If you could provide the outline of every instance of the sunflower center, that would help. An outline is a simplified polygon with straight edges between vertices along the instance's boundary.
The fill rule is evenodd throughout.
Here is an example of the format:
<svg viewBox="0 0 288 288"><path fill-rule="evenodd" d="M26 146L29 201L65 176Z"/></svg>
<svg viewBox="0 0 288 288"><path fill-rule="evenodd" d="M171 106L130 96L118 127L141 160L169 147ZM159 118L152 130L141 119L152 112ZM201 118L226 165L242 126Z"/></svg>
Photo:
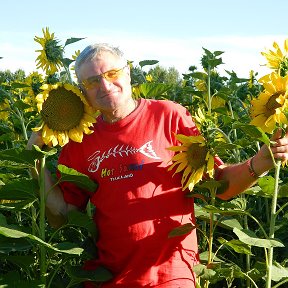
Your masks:
<svg viewBox="0 0 288 288"><path fill-rule="evenodd" d="M67 90L63 87L58 87L57 89L51 90L48 97L45 101L42 106L41 115L44 121L50 129L58 131L67 131L79 125L80 122L84 114L84 104L78 96L73 91Z"/></svg>
<svg viewBox="0 0 288 288"><path fill-rule="evenodd" d="M282 105L275 100L283 93L280 91L271 96L267 102L265 106L266 108L265 115L267 118L274 114L277 108L281 107Z"/></svg>
<svg viewBox="0 0 288 288"><path fill-rule="evenodd" d="M206 161L205 161L207 153L208 152L206 147L204 146L200 146L200 144L198 143L192 143L189 148L187 152L187 159L189 164L192 168L193 169L197 169L205 165Z"/></svg>

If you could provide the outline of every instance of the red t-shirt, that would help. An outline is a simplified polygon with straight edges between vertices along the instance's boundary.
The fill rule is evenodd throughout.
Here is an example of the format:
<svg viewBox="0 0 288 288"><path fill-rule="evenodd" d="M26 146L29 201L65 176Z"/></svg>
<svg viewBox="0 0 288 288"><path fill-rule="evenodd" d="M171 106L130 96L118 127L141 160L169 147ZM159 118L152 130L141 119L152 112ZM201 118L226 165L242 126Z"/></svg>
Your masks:
<svg viewBox="0 0 288 288"><path fill-rule="evenodd" d="M84 209L89 198L96 207L94 220L99 231L99 238L97 242L99 258L86 262L85 269L94 269L100 265L110 270L114 274L114 279L100 286L104 288L118 287L132 288L143 287L172 287L191 288L195 287L195 276L192 271L193 265L198 262L196 231L180 237L168 238L169 232L180 225L187 223L195 223L193 204L193 198L186 198L180 183L182 174L178 173L172 177L173 172L168 171L169 161L175 153L165 148L178 144L173 134L198 135L199 133L188 111L179 104L166 100L149 100L141 99L138 108L124 119L112 124L108 124L98 117L93 134L85 135L81 144L71 141L63 148L58 162L75 169L98 182L99 186L96 192L92 194L82 190L69 183L65 183L61 185L65 201L78 207Z"/></svg>

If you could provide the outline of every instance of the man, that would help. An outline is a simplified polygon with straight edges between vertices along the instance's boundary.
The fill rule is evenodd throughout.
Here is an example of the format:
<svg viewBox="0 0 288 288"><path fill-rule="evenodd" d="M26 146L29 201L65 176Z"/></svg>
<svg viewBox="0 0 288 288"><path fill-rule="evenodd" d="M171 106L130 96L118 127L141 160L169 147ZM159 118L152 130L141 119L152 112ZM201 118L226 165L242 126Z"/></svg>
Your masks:
<svg viewBox="0 0 288 288"><path fill-rule="evenodd" d="M113 273L114 278L100 287L115 287L135 288L140 287L175 287L187 288L195 287L195 276L192 270L194 264L198 262L196 231L180 237L168 238L168 233L179 225L195 221L193 206L193 199L187 199L181 188L181 175L178 173L172 178L173 171L168 171L167 166L174 153L166 148L177 145L175 134L200 135L188 111L180 105L169 101L146 100L144 99L136 100L132 98L129 67L120 50L107 44L90 45L77 57L75 71L80 85L90 105L100 110L101 114L94 126L94 133L84 136L82 143L70 141L62 150L58 162L75 169L99 183L99 188L92 194L77 187L70 183L64 183L49 192L46 205L48 219L51 225L57 227L64 223L68 211L75 209L85 210L88 199L96 206L94 220L100 233L96 243L100 257L87 262L84 269L94 269L101 264ZM274 167L268 148L264 145L253 158L253 167L250 161L236 165L226 166L216 156L215 167L219 179L228 181L228 188L219 198L228 199L242 192L256 182L256 176ZM272 136L276 143L272 149L274 157L283 160L288 160L288 137L280 138L280 132ZM38 134L33 134L28 143L28 149L34 144L43 147L43 142ZM47 171L46 185L50 188L53 184ZM92 283L87 283L85 287L94 287Z"/></svg>

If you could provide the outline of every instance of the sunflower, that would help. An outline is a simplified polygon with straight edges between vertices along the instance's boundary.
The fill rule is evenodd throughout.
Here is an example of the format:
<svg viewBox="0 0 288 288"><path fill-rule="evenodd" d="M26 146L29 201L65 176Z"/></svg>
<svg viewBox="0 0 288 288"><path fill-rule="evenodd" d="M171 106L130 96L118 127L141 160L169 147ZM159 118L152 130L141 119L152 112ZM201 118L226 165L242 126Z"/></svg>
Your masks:
<svg viewBox="0 0 288 288"><path fill-rule="evenodd" d="M71 84L64 84L60 82L54 85L45 84L40 88L44 91L36 96L37 107L42 119L41 127L34 128L33 131L38 131L42 129L42 137L45 144L50 146L54 146L58 145L63 146L69 142L69 138L76 142L82 142L83 137L83 133L88 134L94 133L89 128L96 122L94 109L89 105L79 89Z"/></svg>
<svg viewBox="0 0 288 288"><path fill-rule="evenodd" d="M148 82L152 82L153 80L153 76L151 74L147 74L145 77L146 81Z"/></svg>
<svg viewBox="0 0 288 288"><path fill-rule="evenodd" d="M43 76L37 72L32 72L26 77L25 82L28 86L27 89L28 95L30 95L33 99L33 97L35 98L41 91L40 87L42 86L44 81L43 80Z"/></svg>
<svg viewBox="0 0 288 288"><path fill-rule="evenodd" d="M40 87L43 85L43 79L42 75L37 72L33 72L29 74L25 80L25 84L28 86L23 89L27 91L27 95L23 100L23 102L31 106L30 108L26 109L25 108L25 112L30 112L36 110L36 97L41 91Z"/></svg>
<svg viewBox="0 0 288 288"><path fill-rule="evenodd" d="M72 56L73 61L76 61L77 57L79 56L81 51L79 50L75 51L75 54L73 55ZM71 68L71 69L74 73L74 77L77 78L76 74L75 73L75 66L74 64Z"/></svg>
<svg viewBox="0 0 288 288"><path fill-rule="evenodd" d="M281 76L285 76L287 74L288 68L288 40L287 38L284 42L284 48L283 53L279 46L275 41L273 45L274 50L269 50L265 52L261 52L262 55L266 58L268 62L266 66L274 70L276 70L276 72L280 73Z"/></svg>
<svg viewBox="0 0 288 288"><path fill-rule="evenodd" d="M287 110L288 104L288 76L282 77L274 72L270 74L263 77L258 81L264 85L264 90L259 94L258 98L251 100L251 115L252 119L251 124L261 128L265 132L272 133L276 127L276 124L288 124L285 114Z"/></svg>
<svg viewBox="0 0 288 288"><path fill-rule="evenodd" d="M195 82L195 86L198 90L203 92L203 95L206 102L207 104L209 95L208 94L208 90L207 85L205 80L198 80L196 81ZM211 103L211 107L214 109L225 106L226 101L220 97L213 95L212 96ZM211 85L212 83L210 90L211 90L211 94L216 92L219 88L218 85L221 85L218 78L219 78L219 75L216 73L214 73L210 76L216 81L211 81Z"/></svg>
<svg viewBox="0 0 288 288"><path fill-rule="evenodd" d="M60 45L59 46L59 41L55 38L54 37L54 33L50 34L48 28L45 29L47 30L42 29L44 37L44 38L39 37L35 36L34 41L38 42L41 46L42 46L43 50L36 50L36 52L40 52L40 54L37 58L36 61L36 65L37 69L41 68L48 74L52 74L56 73L59 69L59 68L63 66L62 61L64 48Z"/></svg>
<svg viewBox="0 0 288 288"><path fill-rule="evenodd" d="M6 99L5 98L3 102L0 102L0 120L4 120L5 122L9 116L9 112L10 108L9 101Z"/></svg>
<svg viewBox="0 0 288 288"><path fill-rule="evenodd" d="M180 134L176 134L176 139L180 141L184 145L178 146L173 146L166 149L179 152L172 157L171 161L174 162L168 169L169 171L178 165L176 170L173 175L176 173L183 171L182 179L181 180L182 190L184 190L188 187L191 192L194 186L203 178L204 173L208 173L209 177L213 179L214 171L214 157L210 152L206 144L205 138L201 135L197 136L187 136Z"/></svg>

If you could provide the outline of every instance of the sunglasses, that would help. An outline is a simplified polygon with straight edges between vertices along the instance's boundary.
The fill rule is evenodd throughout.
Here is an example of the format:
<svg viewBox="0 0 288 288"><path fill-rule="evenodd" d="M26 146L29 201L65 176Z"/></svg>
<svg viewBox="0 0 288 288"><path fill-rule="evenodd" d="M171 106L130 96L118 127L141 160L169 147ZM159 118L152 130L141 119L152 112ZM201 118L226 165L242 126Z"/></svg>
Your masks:
<svg viewBox="0 0 288 288"><path fill-rule="evenodd" d="M87 90L100 87L101 78L103 78L110 82L114 81L121 77L123 75L123 71L127 66L126 64L125 66L119 69L114 69L110 70L98 75L90 77L87 79L82 81L82 84L86 90Z"/></svg>

